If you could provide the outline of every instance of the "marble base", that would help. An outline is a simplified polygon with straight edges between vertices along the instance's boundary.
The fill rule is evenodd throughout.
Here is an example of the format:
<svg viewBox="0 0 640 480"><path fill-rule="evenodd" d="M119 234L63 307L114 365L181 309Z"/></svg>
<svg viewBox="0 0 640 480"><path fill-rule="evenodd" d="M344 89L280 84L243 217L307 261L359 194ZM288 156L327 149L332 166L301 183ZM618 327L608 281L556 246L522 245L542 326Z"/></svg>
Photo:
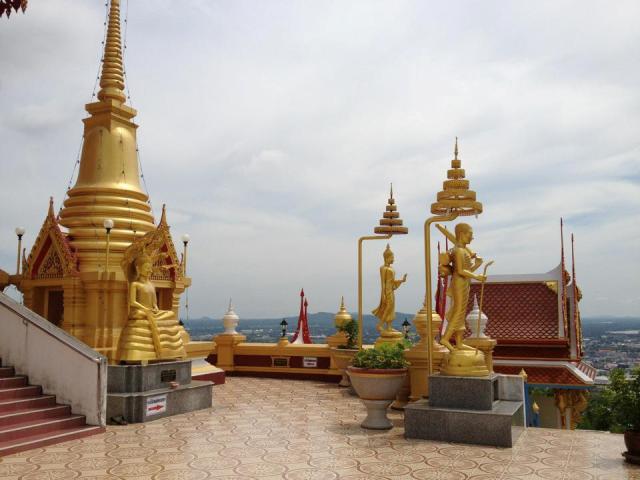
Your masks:
<svg viewBox="0 0 640 480"><path fill-rule="evenodd" d="M212 382L206 381L192 380L191 361L176 361L156 363L145 365L113 365L108 367L107 388L107 419L111 424L114 417L122 417L127 423L135 423L144 422L178 414L211 407L212 403Z"/></svg>
<svg viewBox="0 0 640 480"><path fill-rule="evenodd" d="M405 437L451 442L506 447L512 447L524 429L524 411L523 402L498 401L490 411L450 409L431 407L426 399L406 405L404 412L405 418Z"/></svg>
<svg viewBox="0 0 640 480"><path fill-rule="evenodd" d="M433 375L429 378L430 400L421 400L405 406L405 437L414 438L505 447L512 447L525 427L524 396L524 380L518 375L492 375L486 378L470 377L457 377Z"/></svg>

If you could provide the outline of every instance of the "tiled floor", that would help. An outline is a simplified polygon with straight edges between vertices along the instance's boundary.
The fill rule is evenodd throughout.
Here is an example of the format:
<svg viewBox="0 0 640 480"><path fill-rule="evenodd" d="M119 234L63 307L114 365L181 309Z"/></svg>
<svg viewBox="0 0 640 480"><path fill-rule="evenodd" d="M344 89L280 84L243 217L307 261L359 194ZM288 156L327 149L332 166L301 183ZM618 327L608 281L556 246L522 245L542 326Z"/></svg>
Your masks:
<svg viewBox="0 0 640 480"><path fill-rule="evenodd" d="M624 450L623 436L583 431L572 432L542 429L529 429L512 450L403 439L401 413L390 414L397 427L387 432L366 431L358 427L365 411L360 401L335 385L313 382L242 378L227 378L227 384L214 388L214 408L151 422L123 427L109 427L107 433L7 457L0 459L0 479L56 479L81 478L86 480L109 479L254 479L322 480L439 479L444 480L535 479L640 479L640 469L624 463L620 453Z"/></svg>

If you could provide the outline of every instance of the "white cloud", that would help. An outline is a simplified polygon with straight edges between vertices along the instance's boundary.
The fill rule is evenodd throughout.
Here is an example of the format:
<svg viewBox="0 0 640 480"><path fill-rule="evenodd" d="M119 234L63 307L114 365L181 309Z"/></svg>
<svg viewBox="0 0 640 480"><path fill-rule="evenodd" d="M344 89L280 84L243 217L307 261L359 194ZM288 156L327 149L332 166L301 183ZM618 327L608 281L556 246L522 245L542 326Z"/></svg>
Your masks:
<svg viewBox="0 0 640 480"><path fill-rule="evenodd" d="M356 238L371 232L385 206L389 182L393 182L400 211L411 235L393 240L398 273L407 271L410 280L398 293L398 309L416 311L423 296L422 224L448 169L454 136L459 136L464 168L486 211L476 222L477 250L496 261L495 273L547 271L559 262L558 217L565 217L567 232L576 232L578 277L585 294L583 314L638 314L638 281L624 265L639 264L640 150L640 65L640 32L634 22L640 12L638 3L556 2L533 5L498 2L448 4L436 2L257 2L186 2L178 9L168 0L145 0L129 4L126 66L139 129L142 164L156 214L165 202L173 234L191 233L192 315L222 315L230 295L244 317L295 314L298 289L304 285L313 310L335 310L341 294L355 308ZM6 268L14 263L13 227L20 222L29 229L25 240L31 243L43 219L50 193L60 202L73 168L82 131L83 107L93 86L102 31L103 6L68 2L30 4L27 13L3 22L0 39L15 46L0 51L0 86L5 94L0 132L3 148L0 199L5 207L0 215L0 260ZM365 307L369 311L377 301L377 270L384 245L373 242L365 250Z"/></svg>

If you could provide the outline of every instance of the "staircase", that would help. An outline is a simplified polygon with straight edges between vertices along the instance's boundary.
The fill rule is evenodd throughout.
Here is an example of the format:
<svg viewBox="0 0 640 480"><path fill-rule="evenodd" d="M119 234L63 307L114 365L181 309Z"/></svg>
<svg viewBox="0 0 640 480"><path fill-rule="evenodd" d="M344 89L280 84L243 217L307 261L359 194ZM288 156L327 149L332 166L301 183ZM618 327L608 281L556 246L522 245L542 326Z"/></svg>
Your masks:
<svg viewBox="0 0 640 480"><path fill-rule="evenodd" d="M96 426L90 426L86 424L84 415L73 415L69 406L56 404L56 396L43 394L40 386L29 385L27 376L16 375L13 367L3 366L0 358L0 457L6 455L103 432L104 428Z"/></svg>

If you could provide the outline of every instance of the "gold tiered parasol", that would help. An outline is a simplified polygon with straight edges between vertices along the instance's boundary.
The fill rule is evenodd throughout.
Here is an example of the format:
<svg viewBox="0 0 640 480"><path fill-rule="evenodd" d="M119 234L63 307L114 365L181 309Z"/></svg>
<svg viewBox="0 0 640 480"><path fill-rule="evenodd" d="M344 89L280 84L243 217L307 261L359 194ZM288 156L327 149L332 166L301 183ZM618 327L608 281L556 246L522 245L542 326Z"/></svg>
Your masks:
<svg viewBox="0 0 640 480"><path fill-rule="evenodd" d="M443 183L443 190L437 193L437 201L431 205L431 212L435 215L447 215L455 212L459 216L464 216L477 215L482 213L483 208L481 203L476 201L476 192L469 190L469 180L465 178L465 171L461 166L461 161L458 157L458 145L456 136L456 141L454 151L454 158L451 162L451 168L447 172L447 179Z"/></svg>
<svg viewBox="0 0 640 480"><path fill-rule="evenodd" d="M408 227L403 227L403 221L400 217L395 200L393 197L393 189L391 185L390 196L384 213L383 211L383 218L379 220L380 226L374 227L374 233L379 234L408 234Z"/></svg>

